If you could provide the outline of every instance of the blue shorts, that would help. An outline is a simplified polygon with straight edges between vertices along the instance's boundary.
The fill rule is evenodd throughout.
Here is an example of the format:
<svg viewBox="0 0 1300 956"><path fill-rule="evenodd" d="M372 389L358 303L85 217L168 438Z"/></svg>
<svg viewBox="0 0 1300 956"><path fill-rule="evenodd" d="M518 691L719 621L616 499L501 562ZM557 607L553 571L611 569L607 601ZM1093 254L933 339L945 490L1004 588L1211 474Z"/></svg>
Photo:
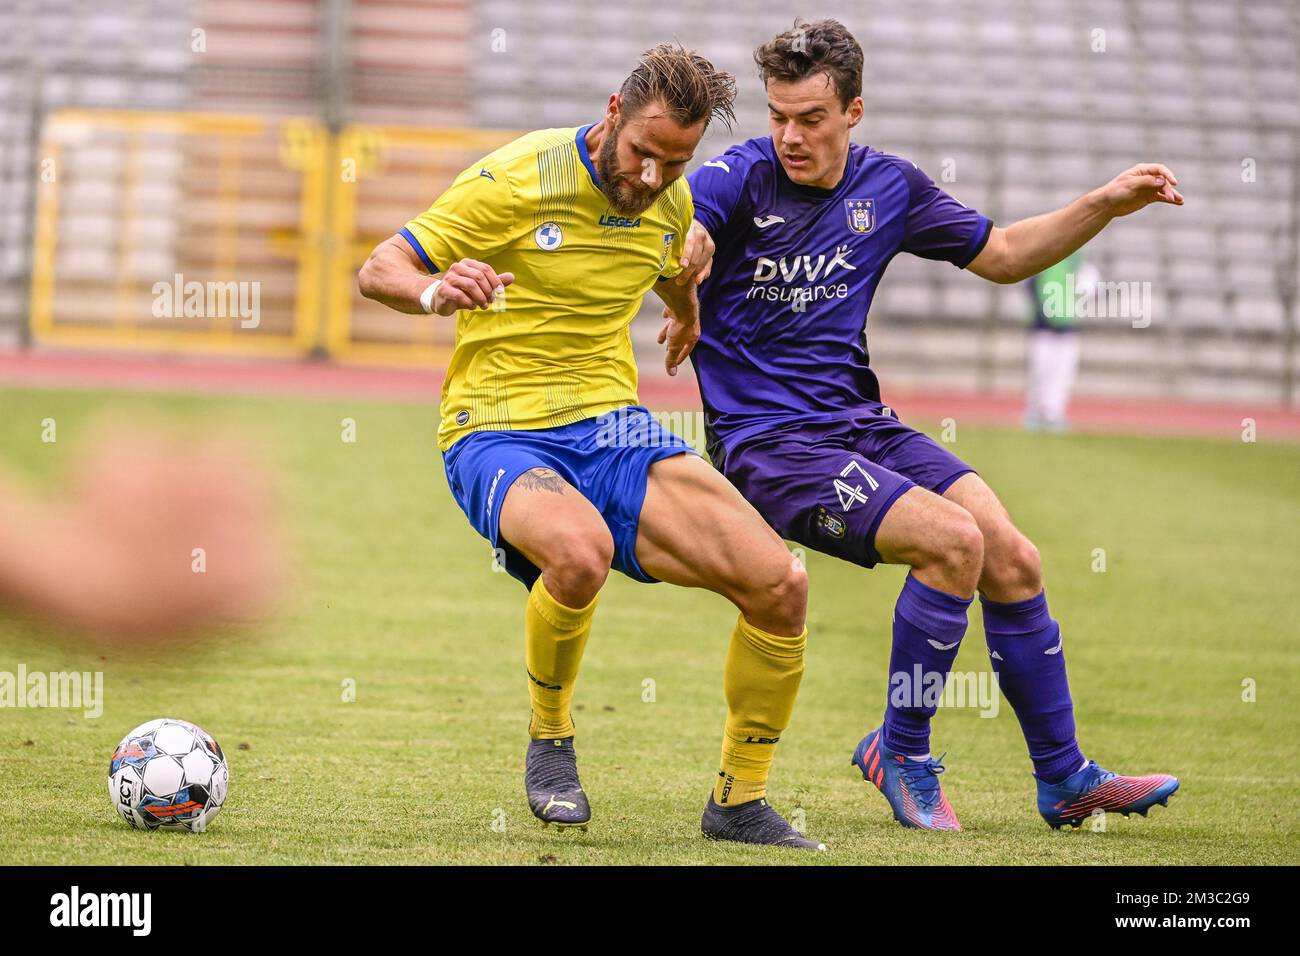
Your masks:
<svg viewBox="0 0 1300 956"><path fill-rule="evenodd" d="M940 495L961 476L975 470L924 434L898 421L895 413L879 403L870 403L860 412L832 422L808 423L793 422L787 427L779 427L736 448L724 448L725 442L711 442L715 464L780 535L811 548L869 568L882 560L875 546L875 531L894 500L916 484Z"/></svg>
<svg viewBox="0 0 1300 956"><path fill-rule="evenodd" d="M605 520L614 540L613 568L640 582L656 582L639 566L634 553L649 468L656 460L696 451L680 437L660 425L643 406L629 406L607 414L554 429L473 432L457 441L442 454L451 493L477 532L503 553L505 569L530 589L541 571L499 534L500 511L508 489L520 475L534 468L551 468L592 503Z"/></svg>

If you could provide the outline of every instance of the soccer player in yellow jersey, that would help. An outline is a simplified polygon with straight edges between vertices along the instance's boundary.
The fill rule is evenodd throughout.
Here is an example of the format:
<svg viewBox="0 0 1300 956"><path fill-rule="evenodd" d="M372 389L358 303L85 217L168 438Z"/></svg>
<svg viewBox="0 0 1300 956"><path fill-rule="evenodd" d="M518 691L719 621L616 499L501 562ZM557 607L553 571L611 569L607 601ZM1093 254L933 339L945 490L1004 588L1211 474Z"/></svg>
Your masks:
<svg viewBox="0 0 1300 956"><path fill-rule="evenodd" d="M466 169L431 207L374 250L358 277L362 293L406 313L457 314L456 344L443 387L439 438L450 489L476 530L503 552L506 569L529 589L524 618L525 658L531 709L524 781L531 810L543 823L586 827L591 812L577 773L570 702L599 594L611 567L637 580L706 588L731 600L740 611L727 652L723 685L728 708L719 772L701 822L707 837L816 849L766 802L766 783L776 744L788 723L804 667L806 575L776 534L724 478L640 406L629 326L645 293L653 288L677 317L664 331L670 375L686 359L700 332L695 286L708 267L685 242L694 212L684 170L712 118L731 120L736 81L693 52L662 44L646 52L596 125L527 134Z"/></svg>

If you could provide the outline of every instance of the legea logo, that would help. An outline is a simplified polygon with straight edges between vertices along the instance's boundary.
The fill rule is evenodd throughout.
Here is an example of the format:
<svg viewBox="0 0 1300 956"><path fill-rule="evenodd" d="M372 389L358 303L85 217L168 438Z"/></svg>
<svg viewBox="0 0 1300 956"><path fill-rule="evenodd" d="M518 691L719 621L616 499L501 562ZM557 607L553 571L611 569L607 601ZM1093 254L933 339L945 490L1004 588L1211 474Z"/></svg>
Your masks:
<svg viewBox="0 0 1300 956"><path fill-rule="evenodd" d="M640 218L634 219L606 214L599 219L599 225L607 227L635 228L640 226L641 222Z"/></svg>

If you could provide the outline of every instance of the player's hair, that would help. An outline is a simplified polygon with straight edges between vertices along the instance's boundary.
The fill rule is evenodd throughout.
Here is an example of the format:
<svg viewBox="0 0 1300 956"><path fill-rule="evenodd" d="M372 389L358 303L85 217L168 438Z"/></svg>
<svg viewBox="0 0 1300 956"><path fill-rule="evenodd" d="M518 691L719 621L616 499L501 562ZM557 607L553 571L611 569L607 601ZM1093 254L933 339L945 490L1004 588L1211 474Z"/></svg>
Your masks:
<svg viewBox="0 0 1300 956"><path fill-rule="evenodd" d="M622 85L620 92L623 102L623 111L628 115L635 115L651 103L662 103L668 115L681 126L690 127L703 120L706 126L713 119L721 119L730 131L735 118L734 109L737 83L733 74L715 69L712 63L694 51L687 50L676 44L659 44L644 52L637 67Z"/></svg>
<svg viewBox="0 0 1300 956"><path fill-rule="evenodd" d="M791 82L825 72L833 81L842 107L846 108L862 91L863 52L860 45L844 25L831 18L805 23L797 18L792 29L778 35L755 50L754 59L764 84L770 79Z"/></svg>

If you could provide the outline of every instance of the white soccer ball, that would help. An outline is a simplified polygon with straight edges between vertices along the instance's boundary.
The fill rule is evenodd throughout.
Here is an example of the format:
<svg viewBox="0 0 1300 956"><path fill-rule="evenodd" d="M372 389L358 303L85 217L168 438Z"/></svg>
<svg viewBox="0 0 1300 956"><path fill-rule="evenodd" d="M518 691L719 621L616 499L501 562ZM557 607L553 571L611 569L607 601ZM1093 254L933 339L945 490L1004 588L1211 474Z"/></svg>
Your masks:
<svg viewBox="0 0 1300 956"><path fill-rule="evenodd" d="M195 725L183 720L164 718L150 721L135 728L123 738L110 761L108 784L110 798L121 817L133 827L141 829L181 829L201 833L220 811L228 793L229 771L223 751L214 738Z"/></svg>

